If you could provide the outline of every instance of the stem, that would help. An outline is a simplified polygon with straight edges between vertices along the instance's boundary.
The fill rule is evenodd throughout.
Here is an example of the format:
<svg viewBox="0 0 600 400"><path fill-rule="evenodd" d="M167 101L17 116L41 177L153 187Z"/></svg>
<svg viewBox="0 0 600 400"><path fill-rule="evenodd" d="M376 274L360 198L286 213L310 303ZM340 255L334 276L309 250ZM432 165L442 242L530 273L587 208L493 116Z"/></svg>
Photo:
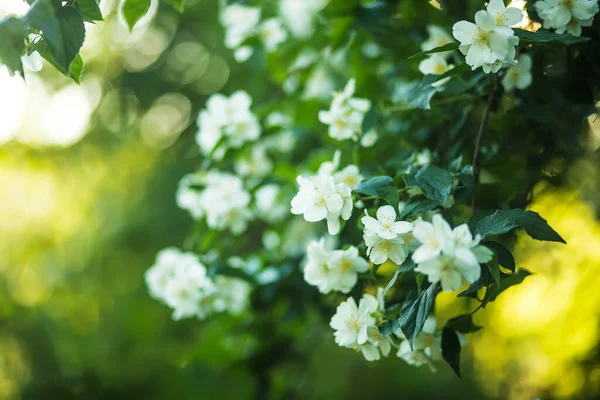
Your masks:
<svg viewBox="0 0 600 400"><path fill-rule="evenodd" d="M479 176L479 156L481 141L481 139L487 125L494 97L498 87L498 83L495 79L494 85L489 95L485 109L482 118L479 129L476 136L475 148L474 149L472 166L473 170L473 176L475 184L477 184ZM472 196L472 213L475 214L476 204L476 190L474 189Z"/></svg>

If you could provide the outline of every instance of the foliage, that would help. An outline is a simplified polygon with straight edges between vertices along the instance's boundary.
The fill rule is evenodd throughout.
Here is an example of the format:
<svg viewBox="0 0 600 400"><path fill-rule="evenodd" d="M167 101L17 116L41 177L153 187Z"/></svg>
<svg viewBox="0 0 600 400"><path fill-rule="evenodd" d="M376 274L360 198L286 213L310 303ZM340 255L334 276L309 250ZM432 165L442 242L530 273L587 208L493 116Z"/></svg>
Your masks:
<svg viewBox="0 0 600 400"><path fill-rule="evenodd" d="M472 20L482 3L437 8L416 2L386 0L367 2L334 0L296 3L308 20L301 28L285 20L283 0L278 9L268 2L234 2L219 11L227 45L238 63L225 95L202 98L197 125L187 131L195 137L200 154L196 171L189 171L177 188L177 202L196 222L183 254L166 261L161 252L146 278L152 296L174 310L173 319L193 317L219 320L226 311L242 321L249 308L257 312L246 327L260 333L273 323L274 315L258 313L294 299L289 312L293 320L306 321L314 309L329 319L349 295L356 307L342 316L360 327L354 333L335 327L336 344L361 351L369 361L389 355L390 347L398 347L397 356L414 365L433 365L438 339L440 355L460 377L461 335L479 331L472 315L531 274L519 268L511 251L515 228L520 228L537 241L566 242L538 213L526 210L534 186L540 182L559 183L568 164L580 154L581 122L594 111L593 102L600 84L593 75L598 34L594 26L583 32L590 37L545 31L511 30L510 45L533 59L533 66L525 72L515 69L517 59L507 54L477 66L455 41L417 51L426 38L426 26L431 20L448 31L457 20ZM85 72L80 50L85 40L85 23L104 20L96 0L60 1L36 0L23 18L7 17L0 22L0 35L9 39L0 45L0 60L13 73L25 75L20 58L36 51L56 69L78 82ZM426 327L434 313L436 297L442 290L467 299L474 310L451 319L443 326ZM120 9L130 31L149 10L150 0L125 0ZM434 58L447 68L436 73L419 73L421 62ZM258 362L277 350L277 343L258 349L249 362ZM378 306L366 309L365 293L378 293ZM286 356L261 365L259 373L265 375ZM170 5L183 12L183 1L170 1ZM133 82L131 90L144 93L144 87Z"/></svg>

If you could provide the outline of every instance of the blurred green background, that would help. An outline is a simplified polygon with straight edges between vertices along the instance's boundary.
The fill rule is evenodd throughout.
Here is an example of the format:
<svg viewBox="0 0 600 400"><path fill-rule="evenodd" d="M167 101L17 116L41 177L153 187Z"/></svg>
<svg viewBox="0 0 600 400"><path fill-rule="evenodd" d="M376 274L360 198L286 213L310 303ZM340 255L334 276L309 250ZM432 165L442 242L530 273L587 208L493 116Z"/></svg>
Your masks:
<svg viewBox="0 0 600 400"><path fill-rule="evenodd" d="M548 190L540 186L532 209L541 213L570 245L556 246L519 238L517 262L537 274L504 294L476 318L486 327L470 337L464 352L464 379L460 381L444 363L436 373L408 366L396 357L368 364L360 355L334 345L327 316L311 311L296 319L289 300L257 312L270 314L260 332L245 329L254 315L173 322L168 308L149 298L142 274L153 263L156 251L168 246L182 246L192 228L192 219L174 203L178 179L198 166L198 151L194 143L194 119L208 94L262 84L259 78L245 75L222 44L222 29L218 25L216 0L186 0L186 12L181 16L172 8L153 0L149 16L130 35L117 14L116 0L101 1L106 21L89 27L83 53L87 68L80 87L48 68L27 76L27 84L0 69L0 238L0 399L184 399L311 398L470 399L597 398L600 394L600 366L597 348L599 338L600 286L600 226L596 219L596 162L584 159L574 163L564 188ZM449 318L456 306L451 296L441 295L437 307L438 318ZM598 148L600 123L590 117L589 141ZM0 14L19 12L19 0L1 0Z"/></svg>

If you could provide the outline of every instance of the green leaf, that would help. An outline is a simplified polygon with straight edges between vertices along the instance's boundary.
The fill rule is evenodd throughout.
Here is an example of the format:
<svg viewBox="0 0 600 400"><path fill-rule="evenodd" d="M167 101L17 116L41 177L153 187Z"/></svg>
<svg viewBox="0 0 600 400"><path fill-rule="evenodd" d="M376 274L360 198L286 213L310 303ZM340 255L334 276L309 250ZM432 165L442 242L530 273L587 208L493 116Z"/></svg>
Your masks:
<svg viewBox="0 0 600 400"><path fill-rule="evenodd" d="M467 187L472 188L475 186L475 182L473 174L473 170L472 165L467 165L462 169L458 175L459 181Z"/></svg>
<svg viewBox="0 0 600 400"><path fill-rule="evenodd" d="M515 228L521 227L533 238L538 240L559 242L566 243L562 237L548 225L547 221L538 214L532 211L527 211L520 209L514 209L510 210L498 210L493 214L483 218L478 222L475 230L475 234L480 234L482 239L489 235L503 234Z"/></svg>
<svg viewBox="0 0 600 400"><path fill-rule="evenodd" d="M486 264L488 270L495 283L498 285L500 281L500 272L498 264L498 263L495 256L494 258L487 263Z"/></svg>
<svg viewBox="0 0 600 400"><path fill-rule="evenodd" d="M409 342L411 349L413 348L413 341L421 331L427 319L432 311L437 291L437 283L433 283L416 298L408 298L403 307L400 314L400 323L403 334L404 334Z"/></svg>
<svg viewBox="0 0 600 400"><path fill-rule="evenodd" d="M466 289L463 292L459 293L457 297L468 297L466 296L472 297L476 295L477 291L484 287L487 287L494 284L494 280L490 273L488 268L485 266L481 266L481 274L479 279L474 282Z"/></svg>
<svg viewBox="0 0 600 400"><path fill-rule="evenodd" d="M415 179L425 196L433 200L437 201L442 205L446 202L452 191L453 178L451 173L434 165L426 165L417 172Z"/></svg>
<svg viewBox="0 0 600 400"><path fill-rule="evenodd" d="M505 246L500 243L492 241L487 241L482 244L491 249L496 254L499 264L514 273L516 267L514 258L512 254Z"/></svg>
<svg viewBox="0 0 600 400"><path fill-rule="evenodd" d="M460 341L456 332L454 329L444 328L442 332L441 349L442 347L442 355L444 359L449 365L460 379L461 376L460 371L460 358L461 348Z"/></svg>
<svg viewBox="0 0 600 400"><path fill-rule="evenodd" d="M394 284L401 273L404 273L414 269L415 265L413 261L410 259L406 259L403 263L398 266L397 269L392 278L384 290L383 294L385 297L385 295L388 291Z"/></svg>
<svg viewBox="0 0 600 400"><path fill-rule="evenodd" d="M51 64L58 70L65 75L73 79L76 83L80 84L80 79L83 73L84 67L84 63L82 57L78 53L75 58L71 63L68 69L68 72L64 71L62 66L59 65L54 59L49 49L48 45L44 39L43 39L35 45L35 50L39 52L39 54Z"/></svg>
<svg viewBox="0 0 600 400"><path fill-rule="evenodd" d="M362 181L354 190L356 193L368 196L374 196L386 200L390 205L396 209L399 203L399 198L396 187L393 182L392 178L388 176L377 176Z"/></svg>
<svg viewBox="0 0 600 400"><path fill-rule="evenodd" d="M422 200L424 201L419 201L411 203L405 206L400 212L399 219L403 220L408 216L427 212L432 210L440 204L436 201L430 200Z"/></svg>
<svg viewBox="0 0 600 400"><path fill-rule="evenodd" d="M362 133L364 134L368 132L375 127L376 124L378 120L378 116L376 106L372 106L370 110L366 113L363 119L362 126Z"/></svg>
<svg viewBox="0 0 600 400"><path fill-rule="evenodd" d="M75 82L79 84L82 75L84 70L84 62L80 54L79 53L71 63L69 69L69 75Z"/></svg>
<svg viewBox="0 0 600 400"><path fill-rule="evenodd" d="M442 90L431 85L438 80L439 75L425 75L422 80L411 92L408 97L408 102L409 108L418 108L427 110L431 108L430 101L434 94Z"/></svg>
<svg viewBox="0 0 600 400"><path fill-rule="evenodd" d="M77 3L81 11L89 20L94 21L102 21L103 17L100 10L98 2L95 0L77 0Z"/></svg>
<svg viewBox="0 0 600 400"><path fill-rule="evenodd" d="M73 8L69 7L63 7L55 11L50 0L37 0L32 6L26 16L26 18L33 27L42 31L43 37L46 41L55 63L63 73L67 74L71 63L75 58L84 42L85 34L85 30L81 14Z"/></svg>
<svg viewBox="0 0 600 400"><path fill-rule="evenodd" d="M442 52L451 51L455 50L459 48L459 43L454 42L429 50L420 52L413 55L408 58L408 59L412 59L419 58L427 56L431 54Z"/></svg>
<svg viewBox="0 0 600 400"><path fill-rule="evenodd" d="M516 36L520 38L520 44L535 43L539 43L560 42L567 45L571 45L581 43L591 39L587 37L577 37L570 34L569 33L559 34L544 30L540 30L536 32L532 32L520 29L513 29Z"/></svg>
<svg viewBox="0 0 600 400"><path fill-rule="evenodd" d="M472 314L464 314L451 319L447 323L445 327L450 328L462 333L471 333L479 331L482 327L474 323Z"/></svg>
<svg viewBox="0 0 600 400"><path fill-rule="evenodd" d="M151 0L125 0L122 7L122 12L131 32L136 24L148 11L150 6Z"/></svg>
<svg viewBox="0 0 600 400"><path fill-rule="evenodd" d="M179 12L183 12L185 0L162 0L174 6Z"/></svg>
<svg viewBox="0 0 600 400"><path fill-rule="evenodd" d="M513 274L501 274L500 284L492 289L487 297L487 301L493 301L503 292L509 288L515 285L522 283L525 278L531 275L531 273L524 269L520 269L517 273Z"/></svg>
<svg viewBox="0 0 600 400"><path fill-rule="evenodd" d="M2 42L0 46L0 62L6 65L11 75L14 75L15 72L19 72L23 77L23 69L21 55L25 47L25 43L24 39L25 33L25 26L22 21L17 18L9 16L0 21L0 38L2 38Z"/></svg>
<svg viewBox="0 0 600 400"><path fill-rule="evenodd" d="M397 331L400 326L400 321L397 319L391 319L393 320L388 320L379 325L378 328L380 333L385 336L389 335Z"/></svg>

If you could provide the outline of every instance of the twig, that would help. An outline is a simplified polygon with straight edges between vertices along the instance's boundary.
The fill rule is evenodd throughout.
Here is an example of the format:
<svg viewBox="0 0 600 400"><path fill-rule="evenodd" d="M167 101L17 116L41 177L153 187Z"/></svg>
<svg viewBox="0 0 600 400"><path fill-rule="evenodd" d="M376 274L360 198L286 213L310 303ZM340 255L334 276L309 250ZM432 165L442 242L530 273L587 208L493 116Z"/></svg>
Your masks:
<svg viewBox="0 0 600 400"><path fill-rule="evenodd" d="M481 141L481 139L487 125L494 97L498 87L498 81L494 80L494 85L489 95L485 109L482 118L479 129L477 133L474 151L473 156L472 169L473 167L473 176L475 184L477 184L479 176L479 156ZM475 188L472 195L472 213L475 213L476 203L476 193Z"/></svg>

